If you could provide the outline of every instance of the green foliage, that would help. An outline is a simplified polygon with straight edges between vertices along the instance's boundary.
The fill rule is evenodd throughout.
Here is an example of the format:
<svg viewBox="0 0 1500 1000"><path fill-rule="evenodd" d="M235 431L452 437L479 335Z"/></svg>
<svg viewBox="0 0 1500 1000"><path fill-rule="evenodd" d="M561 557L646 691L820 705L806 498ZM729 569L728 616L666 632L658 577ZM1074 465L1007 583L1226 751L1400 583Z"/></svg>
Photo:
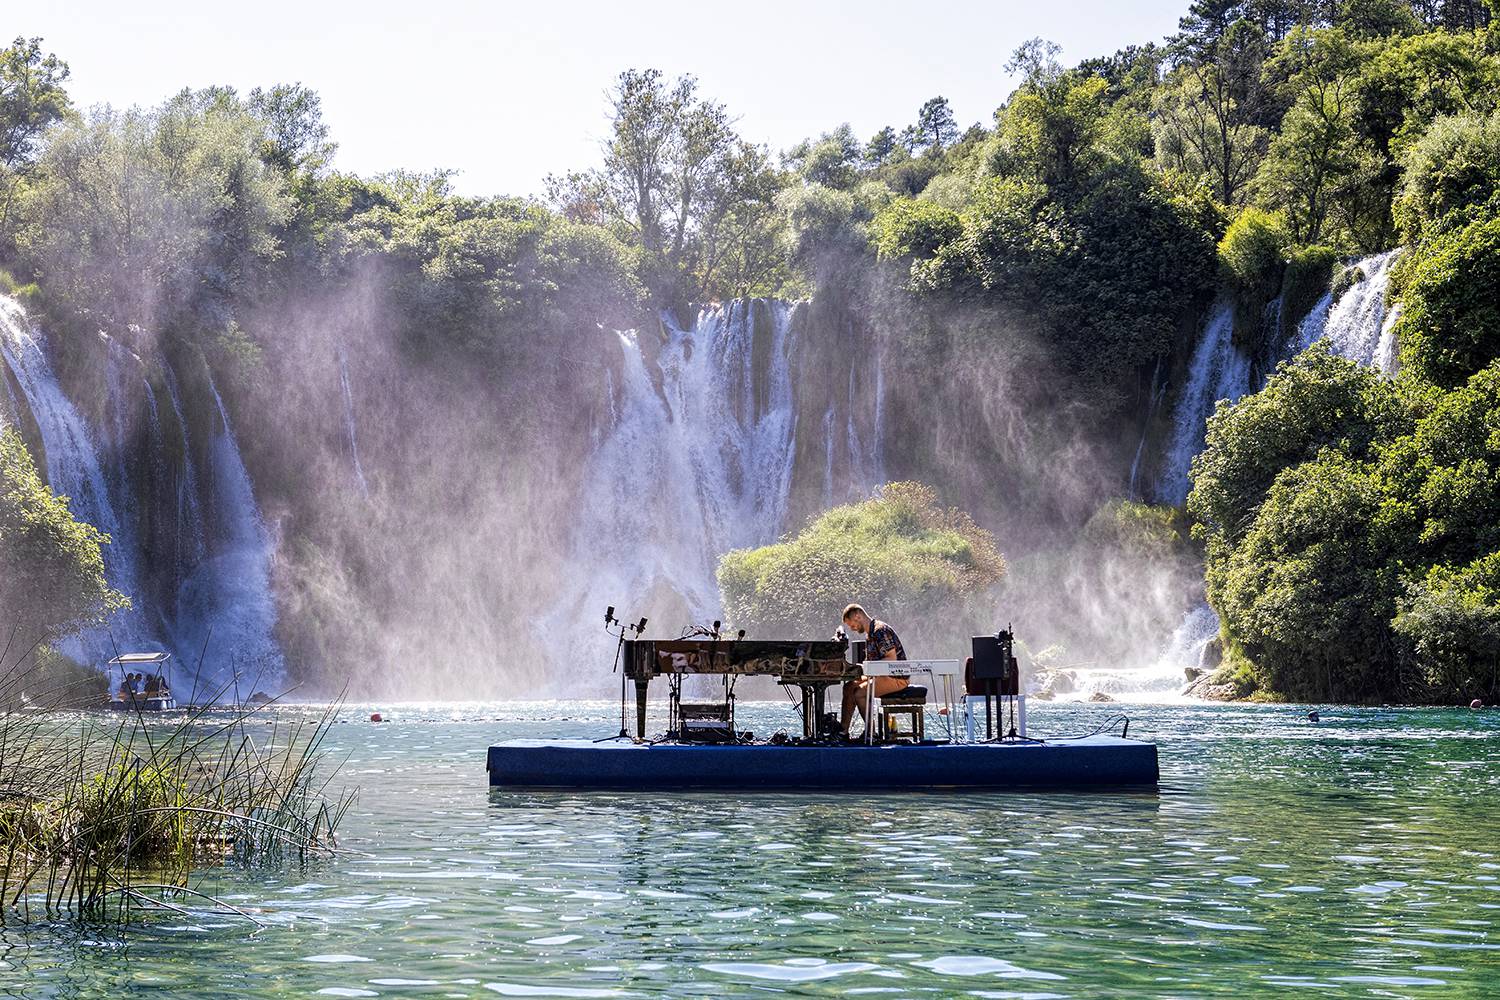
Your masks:
<svg viewBox="0 0 1500 1000"><path fill-rule="evenodd" d="M1282 216L1248 205L1235 218L1218 244L1218 257L1224 268L1242 291L1262 291L1274 287L1280 278L1283 262L1294 239Z"/></svg>
<svg viewBox="0 0 1500 1000"><path fill-rule="evenodd" d="M1330 247L1316 245L1291 250L1287 258L1281 285L1281 314L1284 320L1294 323L1306 316L1322 296L1330 289L1338 259L1336 252Z"/></svg>
<svg viewBox="0 0 1500 1000"><path fill-rule="evenodd" d="M963 222L957 212L928 200L896 199L876 216L871 225L871 241L880 260L924 259L932 257L944 246L958 239L963 234Z"/></svg>
<svg viewBox="0 0 1500 1000"><path fill-rule="evenodd" d="M917 483L886 484L871 500L830 509L795 536L766 547L731 551L720 560L718 578L728 621L756 636L825 634L837 624L842 607L853 600L864 604L872 613L897 625L910 643L914 637L941 634L941 623L960 619L968 604L1001 579L1006 569L993 538L959 510L941 508L932 489Z"/></svg>
<svg viewBox="0 0 1500 1000"><path fill-rule="evenodd" d="M1154 505L1128 500L1116 500L1107 504L1094 514L1085 525L1082 532L1083 541L1095 547L1114 550L1136 559L1155 562L1181 558L1191 553L1190 530L1191 524L1182 508L1166 505Z"/></svg>
<svg viewBox="0 0 1500 1000"><path fill-rule="evenodd" d="M68 113L70 105L64 86L69 74L69 68L53 54L42 54L41 39L18 37L10 47L0 50L0 249L6 249L13 234L13 210L17 194L32 171L40 138L48 128Z"/></svg>
<svg viewBox="0 0 1500 1000"><path fill-rule="evenodd" d="M1500 217L1490 216L1438 236L1423 246L1404 267L1403 310L1397 329L1402 363L1419 376L1439 386L1454 387L1500 355L1500 302L1494 291L1500 284Z"/></svg>
<svg viewBox="0 0 1500 1000"><path fill-rule="evenodd" d="M1194 530L1208 542L1210 555L1209 582L1213 590L1214 556L1239 543L1281 470L1312 460L1327 447L1358 457L1367 456L1374 445L1402 426L1406 414L1391 384L1370 370L1334 355L1325 343L1318 343L1278 369L1263 389L1231 405L1221 404L1209 422L1205 448L1194 461L1187 509L1199 526Z"/></svg>
<svg viewBox="0 0 1500 1000"><path fill-rule="evenodd" d="M110 540L91 525L75 520L67 506L67 498L55 496L41 478L19 434L11 428L0 428L0 622L22 627L23 633L51 640L70 634L83 626L102 623L111 612L130 606L127 597L109 588L105 579L101 547Z"/></svg>
<svg viewBox="0 0 1500 1000"><path fill-rule="evenodd" d="M40 178L27 190L26 225L17 242L39 272L49 299L71 314L108 327L132 323L154 331L178 321L206 298L221 302L231 289L262 274L262 263L276 254L275 230L291 211L283 178L259 159L264 128L229 91L209 90L181 94L152 111L94 108L86 119L70 120L51 138L42 157Z"/></svg>
<svg viewBox="0 0 1500 1000"><path fill-rule="evenodd" d="M1393 627L1397 636L1403 641L1427 684L1438 691L1493 700L1500 696L1500 552L1492 552L1464 566L1441 565L1432 567L1424 578L1411 582L1399 601Z"/></svg>
<svg viewBox="0 0 1500 1000"><path fill-rule="evenodd" d="M1406 539L1404 508L1385 499L1378 476L1371 467L1333 450L1278 474L1247 533L1209 573L1209 593L1216 609L1252 663L1262 687L1301 699L1357 700L1400 689L1392 668L1389 623L1395 609L1396 560Z"/></svg>
<svg viewBox="0 0 1500 1000"><path fill-rule="evenodd" d="M768 212L751 210L770 206L776 192L766 151L740 138L724 106L698 97L696 79L687 75L669 83L658 69L621 72L612 95L612 132L601 168L548 179L551 198L571 220L603 225L641 248L645 282L661 305L677 305L747 283L754 277L739 273L716 274L730 246L745 235L744 228L754 220L772 228ZM832 169L821 153L819 163ZM739 224L722 226L729 217Z"/></svg>
<svg viewBox="0 0 1500 1000"><path fill-rule="evenodd" d="M1221 410L1211 422L1207 448L1195 464L1189 507L1207 544L1209 598L1222 617L1228 649L1267 691L1300 698L1439 700L1489 695L1495 684L1496 554L1500 552L1500 363L1492 364L1453 392L1436 392L1417 380L1388 381L1332 356L1317 344L1270 380L1265 390Z"/></svg>
<svg viewBox="0 0 1500 1000"><path fill-rule="evenodd" d="M1414 241L1421 238L1428 227L1458 211L1483 205L1500 192L1500 111L1484 117L1469 114L1440 117L1407 152L1403 160L1404 173L1399 198L1394 209L1396 220L1407 239Z"/></svg>

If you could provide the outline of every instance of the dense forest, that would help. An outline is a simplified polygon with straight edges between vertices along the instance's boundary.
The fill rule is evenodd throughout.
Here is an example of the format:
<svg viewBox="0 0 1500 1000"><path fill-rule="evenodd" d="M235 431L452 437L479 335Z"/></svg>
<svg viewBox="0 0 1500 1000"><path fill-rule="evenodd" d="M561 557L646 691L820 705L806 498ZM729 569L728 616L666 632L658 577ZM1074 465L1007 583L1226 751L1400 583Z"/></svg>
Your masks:
<svg viewBox="0 0 1500 1000"><path fill-rule="evenodd" d="M846 336L900 358L900 384L889 390L893 470L962 505L999 540L1014 578L1075 570L1098 587L1126 557L1170 578L1173 596L1200 586L1221 620L1222 676L1241 692L1307 698L1434 700L1500 695L1500 28L1477 0L1194 0L1175 36L1066 66L1055 44L1028 40L1008 63L1021 82L985 123L960 124L942 96L867 138L843 124L780 152L758 145L691 77L628 69L615 81L602 157L528 197L461 197L444 171L360 177L334 169L336 147L315 93L297 84L184 91L151 108L73 107L64 58L23 37L0 55L0 282L48 331L65 382L97 380L100 335L218 381L276 536L280 635L293 665L365 659L400 677L432 630L465 635L471 649L535 650L494 622L522 614L559 585L563 519L541 514L580 489L572 467L597 436L611 361L594 362L597 331L687 323L699 304L749 296L806 299L807 365L846 350ZM50 641L113 612L126 598L106 586L94 539L44 490L21 442L38 451L23 419L0 440L0 622L24 622ZM1183 513L1135 503L1127 470L1167 371L1178 371L1208 305L1225 294L1236 302L1234 337L1265 364L1265 388L1214 414ZM1296 319L1355 279L1350 261L1395 247L1400 371L1391 378L1313 347L1271 371ZM299 443L327 438L337 386L312 374L347 352L385 397L364 430L376 503L358 504ZM759 594L739 579L740 607L798 606L798 593ZM184 386L190 419L214 420L202 386ZM979 576L999 579L1000 556L984 542ZM441 455L512 455L496 462L441 462ZM924 399L984 399L935 413ZM379 640L354 622L373 617L389 626ZM801 496L794 515L822 515L825 506ZM742 552L730 566L741 578L757 557ZM1082 596L1058 620L1089 617Z"/></svg>

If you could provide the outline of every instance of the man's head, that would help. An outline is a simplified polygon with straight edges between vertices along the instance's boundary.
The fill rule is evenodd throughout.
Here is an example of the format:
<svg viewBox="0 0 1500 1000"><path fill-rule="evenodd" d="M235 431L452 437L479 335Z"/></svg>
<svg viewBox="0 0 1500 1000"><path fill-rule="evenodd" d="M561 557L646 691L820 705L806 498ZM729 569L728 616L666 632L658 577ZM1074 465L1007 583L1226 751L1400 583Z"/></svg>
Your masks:
<svg viewBox="0 0 1500 1000"><path fill-rule="evenodd" d="M870 618L861 606L857 604L850 604L844 610L842 618L845 625L853 631L862 634L866 634L870 626Z"/></svg>

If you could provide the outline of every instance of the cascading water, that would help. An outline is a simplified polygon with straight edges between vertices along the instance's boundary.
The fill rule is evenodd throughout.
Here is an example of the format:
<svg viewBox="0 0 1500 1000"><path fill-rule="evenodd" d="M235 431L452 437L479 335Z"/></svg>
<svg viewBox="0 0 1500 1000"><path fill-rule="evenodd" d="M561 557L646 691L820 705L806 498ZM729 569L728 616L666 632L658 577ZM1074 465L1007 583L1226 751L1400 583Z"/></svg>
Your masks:
<svg viewBox="0 0 1500 1000"><path fill-rule="evenodd" d="M354 400L348 368L346 355L341 348L337 353L342 396L345 429L351 456L353 470L361 495L368 498L369 488L362 465L359 452Z"/></svg>
<svg viewBox="0 0 1500 1000"><path fill-rule="evenodd" d="M1396 368L1395 326L1400 305L1387 309L1386 299L1391 267L1400 253L1399 249L1367 257L1355 265L1364 277L1346 290L1335 305L1331 292L1322 298L1297 327L1297 336L1289 339L1283 361L1325 336L1337 354L1391 374ZM1192 359L1189 378L1174 413L1174 431L1158 492L1160 501L1180 503L1187 496L1190 462L1203 447L1205 422L1219 399L1234 400L1250 391L1248 362L1241 356L1232 362L1216 361L1237 350L1227 343L1233 314L1223 305L1210 319ZM1191 608L1154 664L1135 683L1146 692L1167 682L1181 684L1184 667L1200 668L1206 647L1218 636L1219 620L1207 603ZM1203 386L1211 383L1213 389L1204 392Z"/></svg>
<svg viewBox="0 0 1500 1000"><path fill-rule="evenodd" d="M739 300L704 311L683 331L666 322L666 339L655 358L660 384L653 380L637 332L617 334L624 361L615 422L590 461L576 535L582 564L593 568L576 601L579 620L595 618L607 605L646 600L662 613L674 612L705 622L718 614L717 561L726 550L774 541L783 524L792 477L793 435L796 419L786 358L791 306L785 303ZM758 353L752 340L757 336L770 338ZM769 361L757 371L756 354Z"/></svg>
<svg viewBox="0 0 1500 1000"><path fill-rule="evenodd" d="M792 305L765 300L739 300L701 311L692 327L681 330L668 321L659 351L644 350L641 333L617 334L623 359L615 419L590 459L575 537L573 564L588 570L545 627L551 635L599 617L606 606L620 605L621 614L647 614L659 622L654 634L670 633L688 621L705 623L721 615L715 571L719 557L729 549L770 543L783 531L792 480L796 416L787 361ZM587 643L577 654L598 663L599 644Z"/></svg>
<svg viewBox="0 0 1500 1000"><path fill-rule="evenodd" d="M1233 343L1233 305L1225 300L1215 306L1191 358L1187 380L1179 394L1173 416L1172 430L1155 492L1160 502L1181 504L1188 496L1191 462L1204 445L1207 420L1220 400L1235 400L1250 391L1250 361L1247 355Z"/></svg>
<svg viewBox="0 0 1500 1000"><path fill-rule="evenodd" d="M1354 264L1365 277L1345 291L1335 305L1331 292L1321 299L1299 326L1295 347L1299 351L1325 336L1336 354L1367 366L1373 366L1389 373L1395 368L1394 309L1391 322L1387 322L1386 295L1390 278L1390 270L1401 251L1397 249L1368 257Z"/></svg>
<svg viewBox="0 0 1500 1000"><path fill-rule="evenodd" d="M24 311L16 301L0 296L0 351L16 380L40 432L45 453L45 477L54 492L67 497L71 513L110 536L111 543L102 547L106 580L114 588L132 597L140 590L136 545L127 523L117 516L93 437L82 416L62 392L39 339L34 335ZM138 601L130 608L115 614L104 628L88 630L59 644L65 653L84 662L101 663L114 655L115 648L162 649L151 637L153 632Z"/></svg>
<svg viewBox="0 0 1500 1000"><path fill-rule="evenodd" d="M202 674L193 680L199 695L239 700L255 691L278 691L284 675L284 660L273 633L278 616L270 584L270 570L274 546L262 518L224 405L210 374L207 379L217 418L209 446L208 519L214 530L208 535L205 558L191 571L178 593L175 637L178 647L195 660L204 649Z"/></svg>
<svg viewBox="0 0 1500 1000"><path fill-rule="evenodd" d="M208 387L217 409L217 426L209 445L210 471L206 497L201 497L191 439L175 374L164 359L158 360L181 434L181 459L175 475L167 475L166 442L155 395L140 359L115 341L107 345L105 435L97 436L62 390L52 370L44 345L18 302L0 296L0 352L22 393L11 409L24 405L36 422L46 459L45 477L54 491L69 498L71 513L111 536L103 554L108 584L132 597L132 609L117 613L103 628L88 630L59 644L63 651L83 663L101 664L118 650L170 650L177 654L174 675L179 697L247 695L254 689L275 689L282 679L284 663L273 634L277 614L270 586L271 539L264 526L224 407L210 376ZM177 547L168 591L176 594L172 607L154 606L140 528L146 518L129 468L141 447L147 450L153 484L170 503L171 540ZM133 394L138 376L147 427L143 446L131 439ZM201 651L206 650L200 676L192 675Z"/></svg>

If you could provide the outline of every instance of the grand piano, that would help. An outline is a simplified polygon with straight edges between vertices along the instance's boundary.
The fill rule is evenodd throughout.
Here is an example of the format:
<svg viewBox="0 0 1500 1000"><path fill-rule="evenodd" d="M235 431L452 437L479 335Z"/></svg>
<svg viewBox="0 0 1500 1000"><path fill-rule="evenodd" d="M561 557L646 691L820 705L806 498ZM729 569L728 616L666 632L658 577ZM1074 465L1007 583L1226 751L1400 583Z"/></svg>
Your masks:
<svg viewBox="0 0 1500 1000"><path fill-rule="evenodd" d="M647 692L651 679L666 676L672 688L670 730L681 735L685 723L681 692L682 678L695 675L721 676L725 679L724 726L733 735L733 681L741 676L770 676L783 686L799 688L804 739L818 736L818 720L823 716L826 688L861 677L862 643L850 643L845 640L726 640L704 639L655 640L624 640L623 660L625 677L636 684L636 738L645 739Z"/></svg>

